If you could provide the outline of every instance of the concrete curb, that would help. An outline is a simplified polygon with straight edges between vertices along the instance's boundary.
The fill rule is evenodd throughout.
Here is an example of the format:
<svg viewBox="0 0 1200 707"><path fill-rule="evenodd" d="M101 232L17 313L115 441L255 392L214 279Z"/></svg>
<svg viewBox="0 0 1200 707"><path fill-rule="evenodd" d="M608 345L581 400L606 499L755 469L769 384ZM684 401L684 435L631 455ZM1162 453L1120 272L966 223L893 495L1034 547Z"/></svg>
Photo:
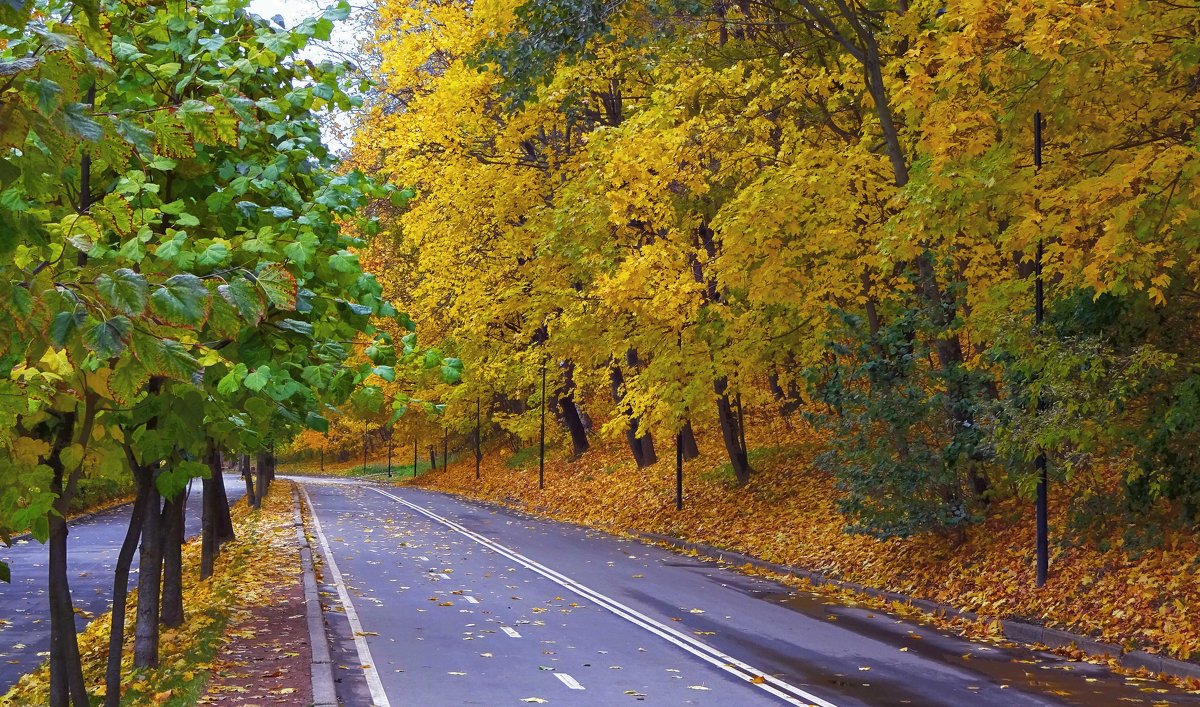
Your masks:
<svg viewBox="0 0 1200 707"><path fill-rule="evenodd" d="M312 688L312 704L316 707L338 707L332 664L317 587L312 558L312 549L308 542L301 510L301 499L296 485L293 481L292 491L294 502L294 524L300 549L300 554L303 571L304 594L312 660L310 668Z"/></svg>
<svg viewBox="0 0 1200 707"><path fill-rule="evenodd" d="M895 592L882 590L857 583L835 579L818 572L770 562L748 555L663 534L641 532L630 530L629 535L647 542L665 544L678 549L693 551L702 556L736 565L746 565L808 580L815 585L833 586L887 601L906 604L930 614L977 620L983 619L978 614L935 602L914 598ZM1129 669L1145 669L1155 674L1163 674L1184 678L1200 679L1200 663L1175 659L1139 650L1126 652L1118 645L1102 642L1083 635L1015 620L1002 620L1001 625L1006 638L1019 643L1044 645L1053 648L1074 647L1088 655L1113 657L1123 667Z"/></svg>

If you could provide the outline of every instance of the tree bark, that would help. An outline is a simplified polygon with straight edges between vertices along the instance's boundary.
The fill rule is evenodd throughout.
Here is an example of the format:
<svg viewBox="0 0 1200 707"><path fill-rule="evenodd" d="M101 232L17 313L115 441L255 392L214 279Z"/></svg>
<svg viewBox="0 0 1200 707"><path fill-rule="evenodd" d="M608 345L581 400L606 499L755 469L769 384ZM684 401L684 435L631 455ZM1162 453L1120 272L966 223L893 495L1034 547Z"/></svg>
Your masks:
<svg viewBox="0 0 1200 707"><path fill-rule="evenodd" d="M654 464L657 460L652 437L649 433L639 434L640 418L632 414L632 410L630 406L624 403L625 393L625 381L623 373L619 365L614 361L610 367L611 394L619 412L623 413L629 418L626 428L626 438L632 454L639 468L643 468Z"/></svg>
<svg viewBox="0 0 1200 707"><path fill-rule="evenodd" d="M724 377L719 377L714 382L714 391L717 397L718 415L719 423L724 441L738 485L743 485L748 482L753 471L749 464L747 450L744 443L744 436L739 412L735 410L728 394L728 380Z"/></svg>
<svg viewBox="0 0 1200 707"><path fill-rule="evenodd" d="M45 463L52 469L51 491L56 494L55 511L49 514L49 559L48 566L49 604L51 624L50 687L50 707L63 707L70 705L85 707L89 704L78 647L74 610L70 594L67 561L68 536L69 531L65 517L73 494L73 485L62 462L61 454L71 443L77 421L76 413L68 413L60 416L51 451Z"/></svg>
<svg viewBox="0 0 1200 707"><path fill-rule="evenodd" d="M205 461L210 471L210 478L203 480L201 551L200 574L201 580L209 579L213 573L218 546L216 523L214 479L220 478L221 473L219 452L214 441L210 438L207 442Z"/></svg>
<svg viewBox="0 0 1200 707"><path fill-rule="evenodd" d="M587 437L586 428L575 400L575 385L573 377L574 364L570 360L559 363L562 374L562 382L555 395L560 409L561 418L571 437L573 449L573 456L578 457L588 450L590 445Z"/></svg>
<svg viewBox="0 0 1200 707"><path fill-rule="evenodd" d="M126 533L114 569L111 619L109 637L109 649L106 671L106 707L119 707L121 691L121 666L124 643L125 621L131 565L141 534L149 498L149 489L153 482L152 468L140 466L129 445L124 445L131 472L135 479L137 491Z"/></svg>
<svg viewBox="0 0 1200 707"><path fill-rule="evenodd" d="M263 498L268 491L268 481L269 477L268 466L268 455L265 451L257 453L257 471L256 494L254 507L260 510Z"/></svg>
<svg viewBox="0 0 1200 707"><path fill-rule="evenodd" d="M246 485L246 492L247 504L252 507L258 507L254 480L252 474L249 454L242 454L240 457L240 463L241 473Z"/></svg>
<svg viewBox="0 0 1200 707"><path fill-rule="evenodd" d="M219 447L216 453L217 473L213 474L211 479L214 492L213 499L213 507L216 530L217 550L219 555L220 546L235 539L235 534L231 516L228 496L224 481L223 475L220 471L222 463L222 459Z"/></svg>
<svg viewBox="0 0 1200 707"><path fill-rule="evenodd" d="M700 456L697 442L690 421L686 421L681 431L682 438L683 458L686 461L690 461Z"/></svg>
<svg viewBox="0 0 1200 707"><path fill-rule="evenodd" d="M168 499L164 505L161 529L163 533L163 565L159 620L164 627L178 627L184 623L182 552L182 547L184 536L184 516L187 500L187 491L182 491L173 499Z"/></svg>
<svg viewBox="0 0 1200 707"><path fill-rule="evenodd" d="M152 481L147 496L139 559L138 602L136 616L134 651L134 667L152 667L158 664L160 591L161 587L163 557L162 544L162 515L160 505L161 498L156 485Z"/></svg>

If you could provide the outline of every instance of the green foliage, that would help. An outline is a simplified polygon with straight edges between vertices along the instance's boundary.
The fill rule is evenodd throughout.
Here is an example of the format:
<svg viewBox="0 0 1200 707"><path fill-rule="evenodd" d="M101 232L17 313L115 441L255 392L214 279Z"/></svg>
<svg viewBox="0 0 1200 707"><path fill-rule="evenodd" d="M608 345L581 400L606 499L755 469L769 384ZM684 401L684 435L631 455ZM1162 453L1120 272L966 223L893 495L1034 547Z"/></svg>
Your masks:
<svg viewBox="0 0 1200 707"><path fill-rule="evenodd" d="M199 461L210 438L230 450L254 451L282 443L306 427L327 430L326 410L347 400L360 382L349 365L349 340L390 351L390 337L372 326L370 317L398 317L350 249L363 243L341 231L345 222L366 228L358 209L390 191L358 173L334 175L334 160L321 140L318 111L350 103L340 84L346 68L327 62L315 64L297 56L311 38L325 36L349 8L344 1L290 31L273 27L244 11L244 0L154 3L101 2L94 17L73 12L78 3L37 0L40 24L25 26L25 11L0 14L0 75L0 134L0 291L13 294L0 300L0 362L7 375L0 383L0 532L30 527L44 540L47 515L55 512L48 461L60 461L67 476L127 477L126 445L138 463L158 469L156 484L170 498L208 470ZM93 430L73 429L62 446L55 426L94 419ZM345 317L339 302L359 316Z"/></svg>
<svg viewBox="0 0 1200 707"><path fill-rule="evenodd" d="M809 372L810 380L828 409L809 413L812 421L831 432L829 449L818 458L818 464L833 477L842 496L838 499L839 510L847 516L849 530L884 537L904 537L925 532L958 532L975 519L973 479L981 474L980 463L990 456L984 390L979 375L958 366L944 371L919 365L932 354L920 333L929 327L911 312L873 337L854 316L844 315L846 340L858 348L850 349L846 343L831 343L829 366ZM947 409L957 405L970 406L947 415Z"/></svg>

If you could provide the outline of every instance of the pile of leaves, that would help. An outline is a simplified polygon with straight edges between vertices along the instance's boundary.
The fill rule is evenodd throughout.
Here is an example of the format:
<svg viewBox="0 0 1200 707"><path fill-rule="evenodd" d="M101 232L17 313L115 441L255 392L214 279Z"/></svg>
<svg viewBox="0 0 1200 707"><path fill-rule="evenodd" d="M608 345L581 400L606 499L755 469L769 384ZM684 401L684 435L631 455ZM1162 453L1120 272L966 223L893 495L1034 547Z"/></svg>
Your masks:
<svg viewBox="0 0 1200 707"><path fill-rule="evenodd" d="M124 655L122 684L126 686L122 705L193 705L208 681L217 655L230 639L225 629L250 607L268 606L286 597L286 589L300 571L295 554L295 537L291 524L292 502L290 487L279 483L266 498L259 512L240 502L232 511L237 537L225 546L218 561L222 566L207 582L198 580L200 549L199 538L187 543L183 549L185 606L194 607L181 627L162 631L159 666L151 670L133 670L132 634L128 639ZM103 695L111 614L107 613L94 619L78 637L84 670L91 695ZM0 700L0 704L29 705L49 703L49 667L45 665L26 675ZM133 623L137 605L136 591L132 592L127 610L127 622Z"/></svg>
<svg viewBox="0 0 1200 707"><path fill-rule="evenodd" d="M618 532L635 531L664 533L743 552L774 562L820 571L826 575L974 611L990 619L1016 618L1091 635L1101 640L1185 659L1200 655L1200 543L1192 533L1165 531L1155 547L1127 548L1121 528L1115 523L1099 536L1060 535L1051 547L1051 577L1043 589L1035 588L1033 505L1016 500L999 501L982 523L969 528L963 541L933 534L883 540L846 532L845 519L835 511L839 494L831 477L815 468L814 459L825 442L817 431L801 424L790 426L773 418L749 425L751 456L757 472L746 487L735 486L729 464L722 465L720 440L715 436L699 438L702 456L685 465L685 509L675 511L674 455L663 449L658 464L639 470L619 442L600 443L578 460L558 453L547 459L545 490L537 489L537 461L516 470L505 464L506 451L492 450L483 460L480 479L476 481L473 457L417 479L418 485L518 507L549 516ZM1061 498L1051 503L1051 528L1065 528L1069 505Z"/></svg>

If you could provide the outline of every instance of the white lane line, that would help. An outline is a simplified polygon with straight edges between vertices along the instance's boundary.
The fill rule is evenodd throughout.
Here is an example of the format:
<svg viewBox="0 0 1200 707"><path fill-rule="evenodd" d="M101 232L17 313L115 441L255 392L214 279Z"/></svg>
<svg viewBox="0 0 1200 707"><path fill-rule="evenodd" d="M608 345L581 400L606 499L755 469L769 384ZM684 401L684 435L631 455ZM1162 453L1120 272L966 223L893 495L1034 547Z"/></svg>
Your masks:
<svg viewBox="0 0 1200 707"><path fill-rule="evenodd" d="M477 604L479 603L479 600L473 596L469 595L465 595L464 598L468 603Z"/></svg>
<svg viewBox="0 0 1200 707"><path fill-rule="evenodd" d="M521 634L511 627L505 626L500 627L504 633L513 638L520 638Z"/></svg>
<svg viewBox="0 0 1200 707"><path fill-rule="evenodd" d="M836 705L724 653L680 631L655 620L625 605L515 551L422 507L376 487L374 490L450 528L501 555L510 559L579 595L596 602L603 608L723 670L793 705L804 707L815 705L819 707L836 707Z"/></svg>
<svg viewBox="0 0 1200 707"><path fill-rule="evenodd" d="M554 675L570 689L579 690L583 690L586 688L573 677L565 673L555 672Z"/></svg>
<svg viewBox="0 0 1200 707"><path fill-rule="evenodd" d="M363 633L363 629L327 540L322 530L316 509L306 489L300 485L311 512L310 517L313 522L313 528L329 567L331 577L336 587L353 635L357 654L375 707L390 707L390 703L382 684L368 645Z"/></svg>

